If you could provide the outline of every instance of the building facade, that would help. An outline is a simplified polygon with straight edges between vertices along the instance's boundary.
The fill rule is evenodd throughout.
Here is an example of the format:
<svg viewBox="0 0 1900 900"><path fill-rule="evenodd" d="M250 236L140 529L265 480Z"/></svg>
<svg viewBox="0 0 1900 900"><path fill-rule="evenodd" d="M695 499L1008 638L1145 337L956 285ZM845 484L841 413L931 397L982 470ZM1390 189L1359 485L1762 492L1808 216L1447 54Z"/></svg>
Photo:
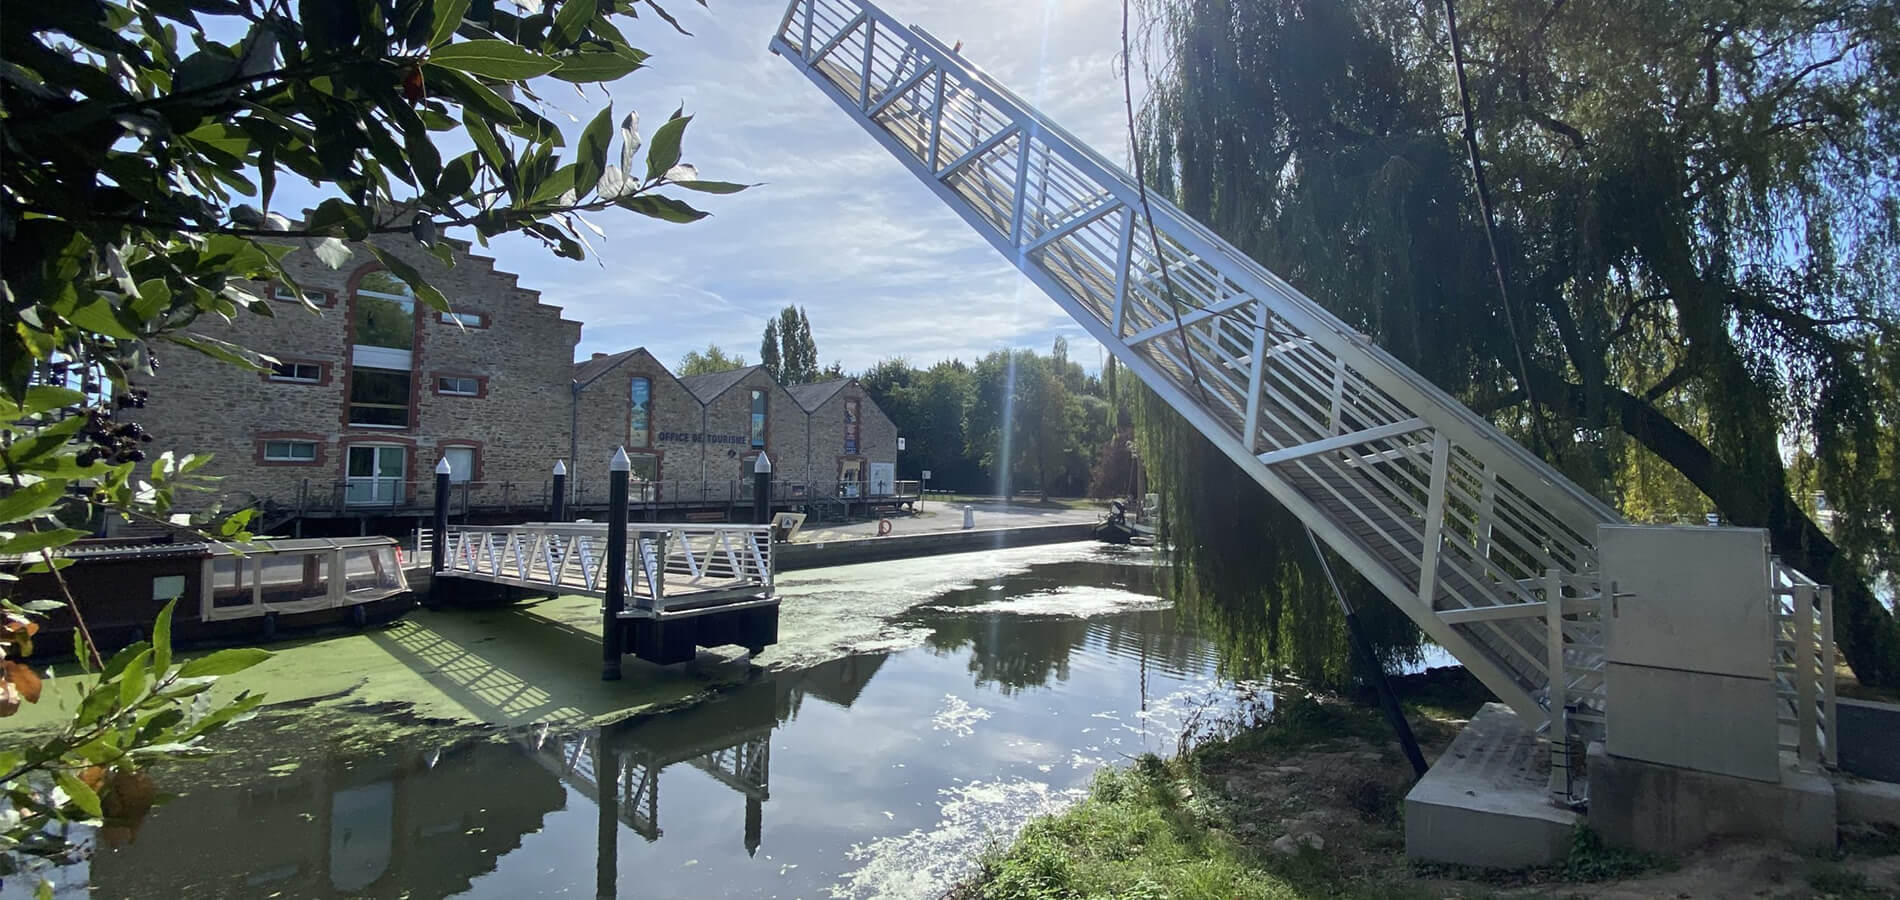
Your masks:
<svg viewBox="0 0 1900 900"><path fill-rule="evenodd" d="M280 284L252 286L273 305L275 315L240 314L228 321L204 318L188 330L277 358L269 372L251 372L180 347L166 353L154 376L135 383L151 392L145 408L134 413L162 450L214 454L203 472L221 477L215 492L180 494L178 511L259 506L265 530L328 519L337 531L368 529L369 519L424 516L434 501L434 469L449 462L453 509L489 511L497 519L532 519L552 508L551 465L566 460L571 501L583 509L606 502L608 461L617 447L627 448L638 487L634 500L715 508L751 498L752 469L761 451L771 456L778 500L890 494L897 429L854 380L784 388L761 366L679 379L644 348L573 361L582 326L461 243L449 268L405 237L377 238L378 248L418 268L449 298L450 313L420 303L359 244L346 265L333 269L300 246L282 261L305 294L301 300Z"/></svg>
<svg viewBox="0 0 1900 900"><path fill-rule="evenodd" d="M160 447L215 454L203 472L224 477L214 498L226 509L259 504L269 514L338 515L415 505L431 490L437 461L449 460L452 481L483 503L503 501L499 494L545 491L550 459L564 456L573 356L581 328L489 260L457 246L454 267L446 267L411 240L387 237L377 247L419 269L449 298L453 312L441 313L422 305L359 244L347 265L333 269L301 247L282 260L315 311L279 284L253 287L273 305L275 315L240 314L227 322L203 318L190 329L279 359L270 372L249 372L180 347L165 354L155 376L136 383L150 390L147 407L137 414Z"/></svg>

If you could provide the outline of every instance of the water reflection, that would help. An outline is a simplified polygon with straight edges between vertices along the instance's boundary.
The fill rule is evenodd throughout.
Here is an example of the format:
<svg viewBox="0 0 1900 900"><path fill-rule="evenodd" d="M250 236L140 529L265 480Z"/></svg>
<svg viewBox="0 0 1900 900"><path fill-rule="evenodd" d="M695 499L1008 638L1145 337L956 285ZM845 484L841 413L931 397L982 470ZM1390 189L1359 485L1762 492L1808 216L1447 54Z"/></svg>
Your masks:
<svg viewBox="0 0 1900 900"><path fill-rule="evenodd" d="M415 749L367 759L317 758L289 773L234 786L192 790L161 808L131 846L103 853L94 862L92 880L97 897L258 896L273 895L307 897L392 895L409 886L427 885L437 895L462 891L566 802L559 780L524 765L519 746L477 742L438 751Z"/></svg>
<svg viewBox="0 0 1900 900"><path fill-rule="evenodd" d="M306 729L254 730L242 759L216 763L221 783L198 786L156 812L135 845L95 856L91 876L97 897L510 897L554 894L611 896L935 896L981 847L1030 815L1067 801L1099 764L1170 747L1182 716L1211 691L1214 652L1155 597L1152 571L1125 559L1043 565L934 596L898 617L927 636L925 647L893 653L860 654L793 671L762 672L707 703L577 735L541 729L438 748L395 740L369 754L340 751Z"/></svg>

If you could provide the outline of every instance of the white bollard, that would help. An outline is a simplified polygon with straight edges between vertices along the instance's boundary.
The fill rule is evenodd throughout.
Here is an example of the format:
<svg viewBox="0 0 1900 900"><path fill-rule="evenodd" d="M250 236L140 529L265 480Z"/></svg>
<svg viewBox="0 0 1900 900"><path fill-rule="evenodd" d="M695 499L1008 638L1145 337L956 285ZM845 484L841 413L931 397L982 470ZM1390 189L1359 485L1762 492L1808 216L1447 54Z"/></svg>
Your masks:
<svg viewBox="0 0 1900 900"><path fill-rule="evenodd" d="M972 506L965 506L963 509L963 529L974 529L974 511Z"/></svg>

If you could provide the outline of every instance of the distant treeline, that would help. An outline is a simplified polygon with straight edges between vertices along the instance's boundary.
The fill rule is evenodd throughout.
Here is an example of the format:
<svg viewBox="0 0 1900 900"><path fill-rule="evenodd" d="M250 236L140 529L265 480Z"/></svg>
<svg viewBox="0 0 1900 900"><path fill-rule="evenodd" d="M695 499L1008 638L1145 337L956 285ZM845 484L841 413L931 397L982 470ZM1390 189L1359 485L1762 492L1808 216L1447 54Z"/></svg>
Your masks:
<svg viewBox="0 0 1900 900"><path fill-rule="evenodd" d="M931 488L980 494L1038 489L1056 497L1089 494L1097 462L1114 442L1125 445L1126 437L1111 425L1110 398L1102 380L1068 359L1067 343L1058 337L1049 355L1025 349L993 351L970 364L956 358L919 369L902 358L887 359L856 377L895 424L907 447L898 454L899 478L914 479L924 469L932 470ZM1093 494L1124 491L1111 467Z"/></svg>

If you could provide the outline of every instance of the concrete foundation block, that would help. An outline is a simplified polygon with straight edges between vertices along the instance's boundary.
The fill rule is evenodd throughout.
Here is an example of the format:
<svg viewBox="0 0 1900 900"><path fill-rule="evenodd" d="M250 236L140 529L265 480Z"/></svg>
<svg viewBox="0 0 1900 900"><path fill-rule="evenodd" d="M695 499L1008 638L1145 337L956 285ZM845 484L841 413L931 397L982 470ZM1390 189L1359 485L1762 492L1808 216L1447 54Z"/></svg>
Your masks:
<svg viewBox="0 0 1900 900"><path fill-rule="evenodd" d="M1411 859L1495 868L1518 868L1556 863L1566 856L1579 815L1551 804L1548 798L1548 746L1504 704L1487 703L1405 798L1406 852Z"/></svg>
<svg viewBox="0 0 1900 900"><path fill-rule="evenodd" d="M1839 822L1896 826L1900 826L1900 784L1890 782L1862 780L1849 777L1837 780L1835 784Z"/></svg>
<svg viewBox="0 0 1900 900"><path fill-rule="evenodd" d="M1598 742L1589 747L1587 768L1590 788L1589 825L1607 844L1650 852L1674 853L1690 850L1716 837L1744 837L1777 840L1806 850L1830 850L1837 845L1837 798L1834 784L1823 774L1798 768L1792 754L1782 754L1781 780L1772 782L1704 772L1613 756Z"/></svg>

